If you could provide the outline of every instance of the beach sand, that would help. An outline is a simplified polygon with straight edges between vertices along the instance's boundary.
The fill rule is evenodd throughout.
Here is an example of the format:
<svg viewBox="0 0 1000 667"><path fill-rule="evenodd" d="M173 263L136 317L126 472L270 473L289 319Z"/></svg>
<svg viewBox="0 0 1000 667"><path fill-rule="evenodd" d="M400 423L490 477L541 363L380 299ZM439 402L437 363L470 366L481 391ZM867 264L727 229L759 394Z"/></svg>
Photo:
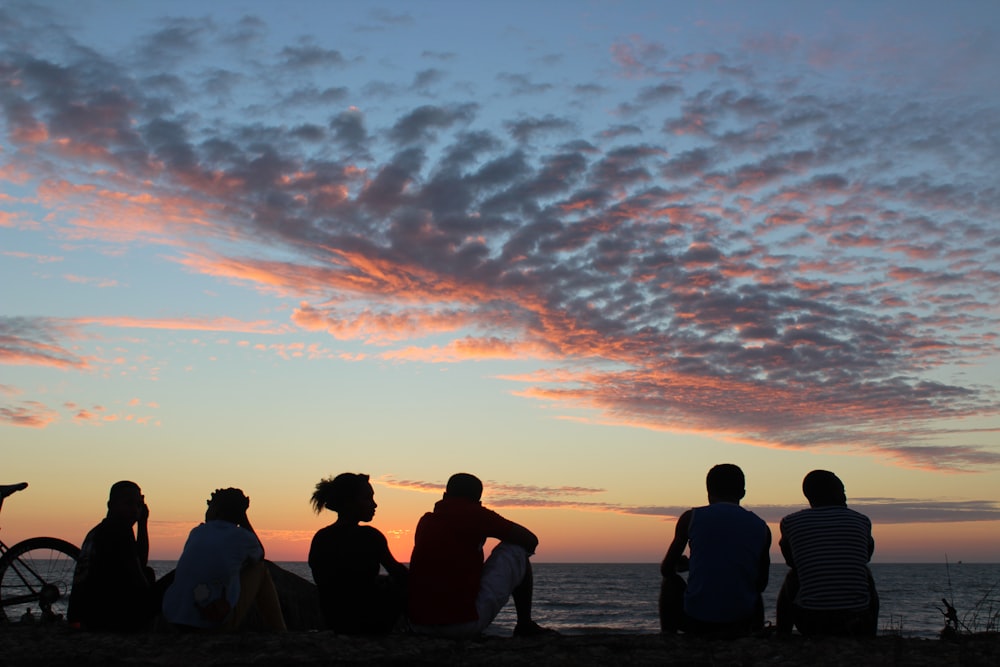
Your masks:
<svg viewBox="0 0 1000 667"><path fill-rule="evenodd" d="M215 635L152 633L136 635L93 634L70 630L66 627L11 626L0 628L0 665L70 665L77 667L104 665L174 667L249 665L394 664L419 665L554 665L593 666L626 665L633 667L649 665L712 666L764 666L787 665L871 667L888 665L996 667L1000 662L1000 634L969 637L957 643L886 636L864 640L836 639L783 638L715 640L678 636L664 638L658 635L573 635L531 639L491 638L459 641L400 635L377 638L344 637L328 631L294 632L279 635L254 633Z"/></svg>
<svg viewBox="0 0 1000 667"><path fill-rule="evenodd" d="M195 667L199 666L372 664L517 666L593 666L597 667L662 665L726 667L732 665L751 666L868 667L898 665L919 667L944 666L997 667L1000 663L1000 633L962 637L959 642L886 636L868 639L806 638L801 636L733 639L709 639L678 635L666 637L656 634L594 634L551 636L531 639L491 637L462 641L429 638L403 634L372 638L349 637L311 628L323 627L314 584L271 564L271 570L290 631L282 635L249 631L230 635L181 634L160 623L159 631L132 635L88 633L70 629L65 623L0 626L0 667L27 665ZM250 627L260 619L249 618Z"/></svg>

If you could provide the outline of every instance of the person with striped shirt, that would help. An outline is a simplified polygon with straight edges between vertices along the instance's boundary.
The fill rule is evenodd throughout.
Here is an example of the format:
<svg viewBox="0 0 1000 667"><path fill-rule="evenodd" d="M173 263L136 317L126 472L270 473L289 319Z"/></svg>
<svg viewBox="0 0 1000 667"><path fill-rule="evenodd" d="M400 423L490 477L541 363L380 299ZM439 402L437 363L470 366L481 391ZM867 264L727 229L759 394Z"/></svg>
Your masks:
<svg viewBox="0 0 1000 667"><path fill-rule="evenodd" d="M847 507L846 494L842 481L831 471L813 470L803 479L803 491L810 504L809 508L791 514L781 519L779 547L790 569L777 598L776 620L778 633L790 633L794 625L803 635L835 635L874 636L877 631L879 600L868 564L874 551L870 518Z"/></svg>

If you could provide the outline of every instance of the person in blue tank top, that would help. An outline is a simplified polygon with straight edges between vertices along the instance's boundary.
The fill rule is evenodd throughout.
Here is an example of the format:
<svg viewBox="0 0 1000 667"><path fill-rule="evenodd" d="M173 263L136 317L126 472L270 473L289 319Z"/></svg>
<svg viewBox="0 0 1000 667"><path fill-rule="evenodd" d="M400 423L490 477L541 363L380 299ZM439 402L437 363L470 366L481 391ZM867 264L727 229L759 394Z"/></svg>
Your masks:
<svg viewBox="0 0 1000 667"><path fill-rule="evenodd" d="M673 540L661 565L662 581L659 604L662 633L674 633L679 630L689 633L747 634L761 630L764 624L762 593L768 582L770 559L771 531L762 519L739 504L745 494L745 478L741 468L732 464L719 464L710 469L706 481L709 504L686 511L678 519ZM687 582L678 573L686 570L688 574ZM683 554L688 547L689 557Z"/></svg>

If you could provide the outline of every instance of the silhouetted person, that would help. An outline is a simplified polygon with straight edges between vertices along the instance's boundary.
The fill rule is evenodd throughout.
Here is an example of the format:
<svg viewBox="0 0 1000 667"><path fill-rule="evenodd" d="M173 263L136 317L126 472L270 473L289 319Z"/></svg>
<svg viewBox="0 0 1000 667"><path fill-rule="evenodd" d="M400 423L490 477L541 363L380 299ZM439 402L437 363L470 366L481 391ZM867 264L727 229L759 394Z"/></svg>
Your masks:
<svg viewBox="0 0 1000 667"><path fill-rule="evenodd" d="M372 520L377 506L368 474L341 473L334 478L321 480L316 486L312 498L313 507L318 514L325 508L338 513L337 521L317 532L312 540L308 560L319 594L321 607L328 628L343 634L376 634L390 632L405 610L407 568L394 558L384 535L374 527L358 525ZM388 576L380 576L381 566L387 571Z"/></svg>
<svg viewBox="0 0 1000 667"><path fill-rule="evenodd" d="M802 487L811 507L784 517L780 524L781 535L779 545L786 562L790 568L777 599L777 624L779 632L789 633L794 625L804 635L835 635L874 636L877 632L879 600L868 565L874 550L870 519L864 515L848 508L843 482L833 473L823 470L814 470L805 476Z"/></svg>
<svg viewBox="0 0 1000 667"><path fill-rule="evenodd" d="M766 523L755 514L738 505L745 494L745 479L741 468L731 464L719 464L709 471L706 482L709 504L686 511L678 519L673 540L661 565L662 583L659 606L662 632L671 633L681 630L691 633L749 633L763 628L763 603L761 595L768 582L771 533ZM689 569L687 583L677 572ZM685 560L684 549L690 546L690 557Z"/></svg>
<svg viewBox="0 0 1000 667"><path fill-rule="evenodd" d="M256 604L264 630L282 631L286 629L276 591L264 558L264 549L247 516L249 499L239 488L216 489L207 502L205 521L190 532L177 565L175 579L164 595L163 612L167 620L181 627L206 630L233 631L239 628L251 608Z"/></svg>
<svg viewBox="0 0 1000 667"><path fill-rule="evenodd" d="M443 498L418 521L410 565L409 612L412 629L417 633L459 638L477 636L490 624L512 595L517 615L515 637L554 633L533 622L531 612L533 580L529 558L535 551L539 539L529 530L480 505L483 483L472 474L458 473L449 478ZM484 563L483 545L488 537L501 540Z"/></svg>
<svg viewBox="0 0 1000 667"><path fill-rule="evenodd" d="M69 622L86 630L99 631L132 632L148 629L153 619L159 612L164 589L170 582L171 574L156 582L154 572L147 566L149 549L148 528L149 511L139 486L132 481L119 481L110 488L106 518L89 532L83 542L77 562L67 612Z"/></svg>

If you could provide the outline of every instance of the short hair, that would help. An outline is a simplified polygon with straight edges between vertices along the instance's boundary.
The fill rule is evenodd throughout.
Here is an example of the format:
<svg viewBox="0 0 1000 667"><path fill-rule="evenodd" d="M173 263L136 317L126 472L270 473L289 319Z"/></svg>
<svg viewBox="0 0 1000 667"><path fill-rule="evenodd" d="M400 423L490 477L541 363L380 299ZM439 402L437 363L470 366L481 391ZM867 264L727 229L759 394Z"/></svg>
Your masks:
<svg viewBox="0 0 1000 667"><path fill-rule="evenodd" d="M450 477L447 483L445 493L445 497L457 497L464 498L476 501L480 501L483 493L483 483L475 476L468 473L456 473Z"/></svg>
<svg viewBox="0 0 1000 667"><path fill-rule="evenodd" d="M111 487L109 493L109 502L114 502L134 493L141 493L141 490L138 484L132 481L124 480L114 483Z"/></svg>
<svg viewBox="0 0 1000 667"><path fill-rule="evenodd" d="M745 495L745 477L743 471L735 464L719 464L711 468L706 477L706 486L709 495L714 497L739 500Z"/></svg>
<svg viewBox="0 0 1000 667"><path fill-rule="evenodd" d="M369 483L369 474L342 473L332 478L325 478L316 484L311 500L314 511L318 514L325 508L339 513L345 504L357 497Z"/></svg>
<svg viewBox="0 0 1000 667"><path fill-rule="evenodd" d="M846 505L846 495L843 483L835 473L825 470L813 470L804 477L802 485L803 492L812 507Z"/></svg>
<svg viewBox="0 0 1000 667"><path fill-rule="evenodd" d="M249 500L241 489L231 487L223 489L216 489L206 502L211 513L216 518L236 522L242 518L249 506Z"/></svg>

